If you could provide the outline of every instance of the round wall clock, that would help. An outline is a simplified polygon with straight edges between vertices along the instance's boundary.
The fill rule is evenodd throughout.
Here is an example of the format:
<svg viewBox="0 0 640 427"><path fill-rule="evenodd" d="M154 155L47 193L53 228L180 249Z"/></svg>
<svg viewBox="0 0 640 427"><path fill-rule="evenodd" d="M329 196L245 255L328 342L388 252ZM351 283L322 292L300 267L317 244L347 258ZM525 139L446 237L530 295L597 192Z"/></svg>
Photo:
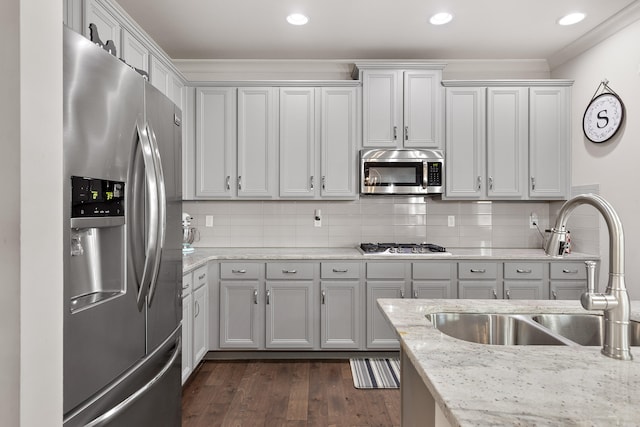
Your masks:
<svg viewBox="0 0 640 427"><path fill-rule="evenodd" d="M624 119L624 106L621 100L617 94L607 92L594 97L586 108L583 119L583 130L586 137L591 141L595 143L602 143L612 138L616 133L620 127Z"/></svg>

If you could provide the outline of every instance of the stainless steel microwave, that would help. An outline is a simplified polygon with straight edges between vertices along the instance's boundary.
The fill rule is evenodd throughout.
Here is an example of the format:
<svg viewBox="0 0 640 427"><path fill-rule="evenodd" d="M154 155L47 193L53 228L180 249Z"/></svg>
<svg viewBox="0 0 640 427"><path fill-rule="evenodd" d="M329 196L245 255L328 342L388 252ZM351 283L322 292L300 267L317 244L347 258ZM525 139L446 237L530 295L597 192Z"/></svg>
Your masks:
<svg viewBox="0 0 640 427"><path fill-rule="evenodd" d="M360 194L413 195L440 194L444 189L444 153L440 150L428 150L378 149L373 150L360 150Z"/></svg>

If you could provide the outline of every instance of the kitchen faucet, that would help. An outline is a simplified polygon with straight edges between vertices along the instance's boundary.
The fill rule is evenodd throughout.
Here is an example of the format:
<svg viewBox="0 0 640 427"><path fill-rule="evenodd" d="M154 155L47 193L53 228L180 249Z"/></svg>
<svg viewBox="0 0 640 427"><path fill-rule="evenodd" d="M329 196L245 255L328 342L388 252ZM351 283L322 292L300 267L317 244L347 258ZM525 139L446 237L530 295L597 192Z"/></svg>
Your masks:
<svg viewBox="0 0 640 427"><path fill-rule="evenodd" d="M575 197L564 203L559 212L555 225L551 230L551 234L545 246L545 252L554 257L563 257L566 241L566 222L573 211L576 207L585 204L595 207L603 216L607 225L609 236L609 280L605 293L596 293L597 288L595 274L595 263L586 261L588 290L581 297L581 305L588 310L603 310L605 322L604 327L604 339L602 351L604 355L615 359L626 360L631 360L629 328L630 304L624 278L624 240L622 223L614 209L604 198L594 194L583 194Z"/></svg>

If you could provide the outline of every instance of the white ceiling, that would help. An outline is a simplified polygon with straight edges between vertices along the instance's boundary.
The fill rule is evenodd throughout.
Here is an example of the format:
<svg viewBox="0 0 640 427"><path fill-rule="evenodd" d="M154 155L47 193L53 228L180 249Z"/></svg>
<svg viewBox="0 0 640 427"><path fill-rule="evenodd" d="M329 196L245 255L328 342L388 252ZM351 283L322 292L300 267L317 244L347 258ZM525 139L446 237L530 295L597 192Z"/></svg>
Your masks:
<svg viewBox="0 0 640 427"><path fill-rule="evenodd" d="M639 0L314 0L133 0L116 0L173 59L547 59L607 20L632 4ZM586 13L586 19L575 26L563 27L555 22L562 16L575 10ZM442 10L455 14L451 24L437 27L428 23L429 16ZM284 18L291 12L305 13L310 19L307 25L299 27L288 24Z"/></svg>

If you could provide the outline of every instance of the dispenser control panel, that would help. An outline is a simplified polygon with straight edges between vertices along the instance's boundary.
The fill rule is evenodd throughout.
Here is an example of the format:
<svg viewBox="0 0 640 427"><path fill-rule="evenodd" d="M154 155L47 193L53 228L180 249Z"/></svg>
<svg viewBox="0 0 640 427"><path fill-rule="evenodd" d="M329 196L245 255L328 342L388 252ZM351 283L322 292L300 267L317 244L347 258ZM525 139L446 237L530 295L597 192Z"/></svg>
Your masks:
<svg viewBox="0 0 640 427"><path fill-rule="evenodd" d="M96 217L124 216L124 192L125 182L83 177L73 176L71 178L72 193L71 202L71 218Z"/></svg>

